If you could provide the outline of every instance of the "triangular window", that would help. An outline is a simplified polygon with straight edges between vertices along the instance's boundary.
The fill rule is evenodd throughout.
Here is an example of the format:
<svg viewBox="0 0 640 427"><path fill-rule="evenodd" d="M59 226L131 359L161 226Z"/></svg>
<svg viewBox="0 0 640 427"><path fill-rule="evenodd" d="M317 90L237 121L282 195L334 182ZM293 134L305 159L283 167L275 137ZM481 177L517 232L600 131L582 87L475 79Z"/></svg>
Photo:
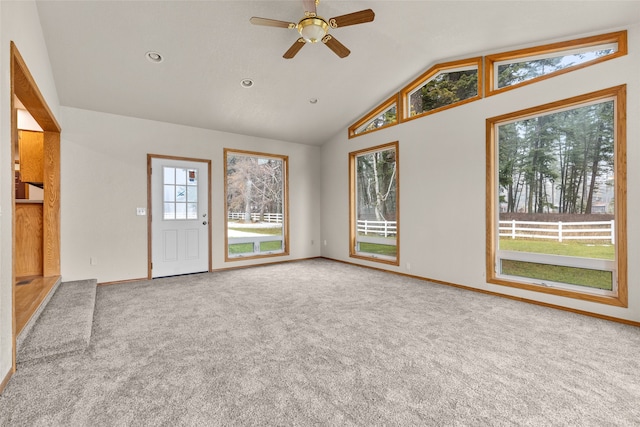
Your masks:
<svg viewBox="0 0 640 427"><path fill-rule="evenodd" d="M398 123L397 95L394 96L385 101L350 127L349 128L349 138L354 137L366 133L384 128Z"/></svg>

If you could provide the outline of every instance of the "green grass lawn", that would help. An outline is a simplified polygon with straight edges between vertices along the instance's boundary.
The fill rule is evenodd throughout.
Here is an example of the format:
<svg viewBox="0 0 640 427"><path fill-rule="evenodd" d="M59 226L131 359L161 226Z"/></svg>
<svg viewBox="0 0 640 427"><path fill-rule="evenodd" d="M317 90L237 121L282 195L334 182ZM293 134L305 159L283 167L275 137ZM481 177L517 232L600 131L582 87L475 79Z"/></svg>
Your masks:
<svg viewBox="0 0 640 427"><path fill-rule="evenodd" d="M612 290L612 272L573 267L569 267L510 260L502 260L501 273L508 275L536 279L543 281L550 281L608 290ZM582 241L571 241L565 242L519 239L501 238L499 245L501 250L505 250L555 255L611 260L615 260L615 245L599 243L586 243Z"/></svg>
<svg viewBox="0 0 640 427"><path fill-rule="evenodd" d="M570 241L564 242L536 240L501 238L499 244L499 249L506 250L568 256L603 259L611 260L615 259L615 245L599 243L586 243L578 241Z"/></svg>
<svg viewBox="0 0 640 427"><path fill-rule="evenodd" d="M236 244L229 244L229 254L232 255L251 253L254 253L254 248L252 243L240 243ZM260 251L263 252L277 251L282 249L282 241L268 241L266 242L260 242Z"/></svg>
<svg viewBox="0 0 640 427"><path fill-rule="evenodd" d="M384 245L380 244L368 243L361 242L359 246L360 252L364 252L374 254L389 256L393 257L397 256L397 247L394 245Z"/></svg>
<svg viewBox="0 0 640 427"><path fill-rule="evenodd" d="M501 274L536 279L543 281L550 281L608 290L612 290L612 273L608 271L593 270L581 268L550 265L519 261L507 260L501 260Z"/></svg>

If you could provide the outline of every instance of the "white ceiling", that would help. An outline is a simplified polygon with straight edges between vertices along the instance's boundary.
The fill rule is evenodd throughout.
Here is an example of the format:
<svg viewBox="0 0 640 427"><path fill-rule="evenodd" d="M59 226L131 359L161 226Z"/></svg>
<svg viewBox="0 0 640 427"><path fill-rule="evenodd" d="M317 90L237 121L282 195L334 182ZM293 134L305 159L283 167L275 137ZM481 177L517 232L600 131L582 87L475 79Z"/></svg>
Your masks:
<svg viewBox="0 0 640 427"><path fill-rule="evenodd" d="M618 29L640 22L640 1L367 1L323 0L318 7L318 15L328 18L368 8L376 13L374 22L331 30L331 34L351 50L351 55L342 60L322 44L306 45L293 60L282 59L282 55L298 37L295 30L250 25L249 18L253 16L296 22L303 17L302 1L178 1L38 1L38 9L61 105L66 106L319 146L436 63L505 50L518 46ZM163 63L153 64L144 57L147 51L158 51L164 56ZM251 89L241 88L240 80L251 77L256 83ZM318 98L317 105L310 104L310 98Z"/></svg>

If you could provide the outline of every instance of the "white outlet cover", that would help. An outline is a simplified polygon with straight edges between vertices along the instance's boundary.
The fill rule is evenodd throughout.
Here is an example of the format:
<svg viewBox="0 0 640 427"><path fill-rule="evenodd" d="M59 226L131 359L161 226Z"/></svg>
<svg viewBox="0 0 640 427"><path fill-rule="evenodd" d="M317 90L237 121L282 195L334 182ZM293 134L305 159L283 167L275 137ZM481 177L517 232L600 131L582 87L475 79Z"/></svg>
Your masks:
<svg viewBox="0 0 640 427"><path fill-rule="evenodd" d="M139 216L145 216L146 214L146 208L137 207L136 214Z"/></svg>

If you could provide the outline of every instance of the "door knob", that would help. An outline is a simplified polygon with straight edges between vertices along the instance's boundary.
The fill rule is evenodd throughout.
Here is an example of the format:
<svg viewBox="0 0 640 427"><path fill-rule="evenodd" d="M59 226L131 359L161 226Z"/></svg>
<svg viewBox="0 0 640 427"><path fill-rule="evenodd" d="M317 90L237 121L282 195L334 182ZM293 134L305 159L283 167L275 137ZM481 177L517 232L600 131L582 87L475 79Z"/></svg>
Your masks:
<svg viewBox="0 0 640 427"><path fill-rule="evenodd" d="M207 225L207 221L203 221L203 225Z"/></svg>

